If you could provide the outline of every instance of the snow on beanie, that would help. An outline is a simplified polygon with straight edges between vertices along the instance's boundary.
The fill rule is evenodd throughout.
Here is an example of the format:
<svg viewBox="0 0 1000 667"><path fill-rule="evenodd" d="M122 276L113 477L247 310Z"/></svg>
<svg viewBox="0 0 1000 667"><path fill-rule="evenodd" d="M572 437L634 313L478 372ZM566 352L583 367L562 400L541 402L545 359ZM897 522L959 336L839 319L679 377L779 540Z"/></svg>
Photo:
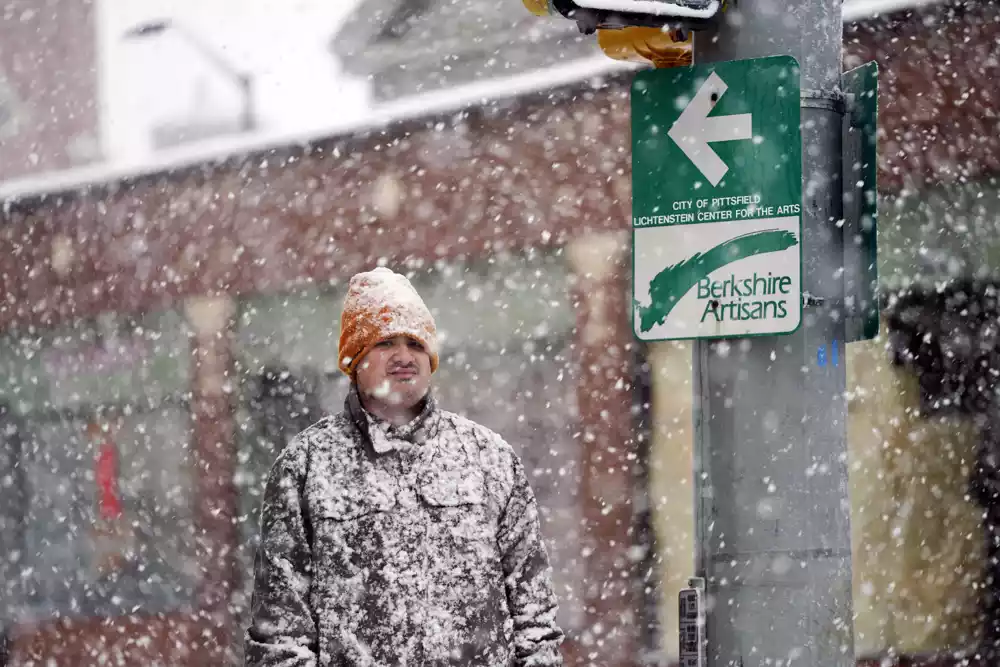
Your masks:
<svg viewBox="0 0 1000 667"><path fill-rule="evenodd" d="M430 355L431 371L436 371L438 364L437 335L434 319L423 301L407 278L387 268L380 267L370 271L357 274L351 279L341 318L341 332L339 346L339 368L347 375L352 376L359 361L379 342L401 335L410 337L420 342Z"/></svg>

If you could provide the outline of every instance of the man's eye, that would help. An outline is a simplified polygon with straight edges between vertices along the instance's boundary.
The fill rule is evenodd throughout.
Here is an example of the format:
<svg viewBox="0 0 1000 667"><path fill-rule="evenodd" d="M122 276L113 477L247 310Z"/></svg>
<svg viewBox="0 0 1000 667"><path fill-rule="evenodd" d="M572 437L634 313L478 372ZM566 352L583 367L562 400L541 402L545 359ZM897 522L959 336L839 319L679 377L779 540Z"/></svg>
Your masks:
<svg viewBox="0 0 1000 667"><path fill-rule="evenodd" d="M376 347L387 348L387 347L391 347L392 343L391 341L382 341L378 343L377 342Z"/></svg>
<svg viewBox="0 0 1000 667"><path fill-rule="evenodd" d="M409 341L409 346L413 349L419 350L422 351L424 350L424 346L420 343L416 341Z"/></svg>

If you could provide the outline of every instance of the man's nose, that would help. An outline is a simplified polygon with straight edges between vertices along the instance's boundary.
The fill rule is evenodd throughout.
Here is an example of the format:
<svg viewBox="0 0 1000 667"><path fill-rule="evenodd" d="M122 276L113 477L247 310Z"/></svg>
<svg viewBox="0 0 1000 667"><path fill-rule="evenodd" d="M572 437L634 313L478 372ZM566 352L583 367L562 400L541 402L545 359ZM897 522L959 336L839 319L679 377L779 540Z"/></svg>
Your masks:
<svg viewBox="0 0 1000 667"><path fill-rule="evenodd" d="M393 355L398 362L412 362L415 358L412 350L409 345L409 341L399 341L394 346L394 353Z"/></svg>

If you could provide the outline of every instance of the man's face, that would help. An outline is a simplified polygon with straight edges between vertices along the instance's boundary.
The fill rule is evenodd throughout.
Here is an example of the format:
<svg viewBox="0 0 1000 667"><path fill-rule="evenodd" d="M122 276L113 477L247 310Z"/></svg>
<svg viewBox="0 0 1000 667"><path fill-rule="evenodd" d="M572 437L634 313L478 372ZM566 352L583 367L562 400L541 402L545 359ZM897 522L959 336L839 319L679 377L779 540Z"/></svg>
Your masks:
<svg viewBox="0 0 1000 667"><path fill-rule="evenodd" d="M359 363L356 370L358 388L362 395L373 398L381 403L402 408L413 408L426 396L430 385L431 371L430 356L421 343L405 336L396 336L379 343L370 350Z"/></svg>

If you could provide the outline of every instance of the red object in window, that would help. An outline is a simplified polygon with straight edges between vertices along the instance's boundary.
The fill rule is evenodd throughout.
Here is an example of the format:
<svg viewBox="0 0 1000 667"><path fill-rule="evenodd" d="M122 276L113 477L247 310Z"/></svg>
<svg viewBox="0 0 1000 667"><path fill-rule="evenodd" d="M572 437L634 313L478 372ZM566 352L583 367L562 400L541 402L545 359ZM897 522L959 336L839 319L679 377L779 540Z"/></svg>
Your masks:
<svg viewBox="0 0 1000 667"><path fill-rule="evenodd" d="M98 507L101 518L108 519L119 519L124 514L118 490L118 453L114 444L106 439L101 440L95 469L98 494Z"/></svg>

